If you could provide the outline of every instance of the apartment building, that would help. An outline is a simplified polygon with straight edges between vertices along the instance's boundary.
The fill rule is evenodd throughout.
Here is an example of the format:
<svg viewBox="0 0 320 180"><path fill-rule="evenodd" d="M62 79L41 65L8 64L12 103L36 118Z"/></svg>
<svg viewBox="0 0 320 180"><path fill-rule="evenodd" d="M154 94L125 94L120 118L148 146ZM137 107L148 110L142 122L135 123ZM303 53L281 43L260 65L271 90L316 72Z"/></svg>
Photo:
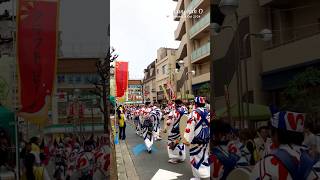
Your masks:
<svg viewBox="0 0 320 180"><path fill-rule="evenodd" d="M169 101L172 97L173 95L170 90L171 88L174 92L175 86L175 79L176 59L176 49L166 48L159 48L157 51L157 58L155 62L156 75L155 84L156 82L157 101L160 103Z"/></svg>
<svg viewBox="0 0 320 180"><path fill-rule="evenodd" d="M139 104L143 103L143 95L142 97L143 88L142 81L140 80L128 80L128 92L127 103L135 104Z"/></svg>
<svg viewBox="0 0 320 180"><path fill-rule="evenodd" d="M228 27L231 28L220 28L221 32L212 36L214 47L213 62L211 68L212 89L214 90L215 97L213 98L215 107L218 110L226 106L225 87L227 86L231 106L237 104L243 116L248 116L249 109L255 108L255 105L263 105L274 104L280 106L282 105L281 94L291 80L299 73L303 72L309 67L320 67L320 53L317 47L320 47L320 14L319 10L320 4L318 0L308 0L304 1L294 0L289 1L275 0L248 0L244 1L239 1L239 5L237 12L239 19L238 24L234 14L223 14L218 1L213 2L212 7L213 26ZM248 34L260 33L262 29L270 29L272 33L272 37L269 41L265 41L257 36L252 36ZM253 105L244 105L238 102L247 102Z"/></svg>
<svg viewBox="0 0 320 180"><path fill-rule="evenodd" d="M148 101L151 102L155 102L157 101L156 84L156 76L155 65L155 61L151 62L146 69L144 69L143 87L143 98L144 102Z"/></svg>
<svg viewBox="0 0 320 180"><path fill-rule="evenodd" d="M180 67L177 77L177 88L178 97L185 99L188 98L192 98L194 95L199 96L199 95L203 96L210 97L209 89L210 79L210 18L211 20L210 0L173 0L177 2L177 6L174 12L174 20L179 22L178 26L174 33L175 40L181 41L176 56L176 61L179 62L183 61L183 66ZM195 74L191 73L193 70Z"/></svg>

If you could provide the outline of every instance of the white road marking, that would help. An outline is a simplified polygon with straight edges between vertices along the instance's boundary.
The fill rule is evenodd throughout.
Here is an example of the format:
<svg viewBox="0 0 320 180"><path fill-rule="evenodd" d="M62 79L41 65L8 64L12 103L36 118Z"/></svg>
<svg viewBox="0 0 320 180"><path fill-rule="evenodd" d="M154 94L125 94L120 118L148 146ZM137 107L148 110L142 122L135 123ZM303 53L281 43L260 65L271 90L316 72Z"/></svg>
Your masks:
<svg viewBox="0 0 320 180"><path fill-rule="evenodd" d="M153 176L151 180L173 180L178 179L179 176L181 176L183 175L175 172L174 172L162 169L159 169L155 175Z"/></svg>

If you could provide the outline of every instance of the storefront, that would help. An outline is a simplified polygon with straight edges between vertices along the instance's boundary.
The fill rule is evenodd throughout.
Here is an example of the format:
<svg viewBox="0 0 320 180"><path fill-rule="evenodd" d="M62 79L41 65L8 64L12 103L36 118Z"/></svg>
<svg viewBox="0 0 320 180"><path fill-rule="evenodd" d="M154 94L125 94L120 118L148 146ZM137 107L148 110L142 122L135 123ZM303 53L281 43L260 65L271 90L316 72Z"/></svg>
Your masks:
<svg viewBox="0 0 320 180"><path fill-rule="evenodd" d="M192 87L192 91L194 96L202 96L209 100L210 98L210 81L206 81L208 82L205 82L197 84L193 84Z"/></svg>

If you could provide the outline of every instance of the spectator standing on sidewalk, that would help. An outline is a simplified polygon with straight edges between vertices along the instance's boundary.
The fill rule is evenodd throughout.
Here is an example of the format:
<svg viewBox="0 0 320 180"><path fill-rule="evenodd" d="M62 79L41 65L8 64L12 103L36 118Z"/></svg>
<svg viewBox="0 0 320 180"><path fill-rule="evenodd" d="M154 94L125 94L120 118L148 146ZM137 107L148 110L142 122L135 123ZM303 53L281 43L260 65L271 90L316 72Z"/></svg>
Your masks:
<svg viewBox="0 0 320 180"><path fill-rule="evenodd" d="M31 153L34 154L35 158L35 160L36 164L40 165L41 164L40 155L40 139L37 137L33 137L30 139L31 147Z"/></svg>
<svg viewBox="0 0 320 180"><path fill-rule="evenodd" d="M50 180L50 177L47 171L44 166L38 166L36 162L36 158L34 154L30 153L27 153L25 156L24 164L25 168L25 172L23 173L22 180Z"/></svg>
<svg viewBox="0 0 320 180"><path fill-rule="evenodd" d="M125 132L126 126L124 110L123 110L121 106L119 109L118 120L119 118L119 131L120 131L119 135L119 139L121 140L125 140L126 136Z"/></svg>

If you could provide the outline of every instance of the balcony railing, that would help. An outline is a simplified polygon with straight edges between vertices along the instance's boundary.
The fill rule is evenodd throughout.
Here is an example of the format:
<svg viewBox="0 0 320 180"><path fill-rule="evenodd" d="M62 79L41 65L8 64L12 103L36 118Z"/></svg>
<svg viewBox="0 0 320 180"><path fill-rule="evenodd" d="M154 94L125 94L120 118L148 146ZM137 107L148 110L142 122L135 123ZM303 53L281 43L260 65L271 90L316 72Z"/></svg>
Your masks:
<svg viewBox="0 0 320 180"><path fill-rule="evenodd" d="M185 47L187 43L187 40L186 35L185 33L182 37L178 50L176 55L178 56L175 56L179 59L183 59L186 55L186 47Z"/></svg>
<svg viewBox="0 0 320 180"><path fill-rule="evenodd" d="M193 37L195 35L201 30L206 27L210 25L210 13L208 13L200 19L197 23L190 28L189 34L189 38Z"/></svg>
<svg viewBox="0 0 320 180"><path fill-rule="evenodd" d="M192 0L188 6L187 8L187 12L192 12L192 10L196 9L202 0Z"/></svg>
<svg viewBox="0 0 320 180"><path fill-rule="evenodd" d="M182 20L181 18L177 27L177 28L174 33L175 37L175 40L179 40L181 39L183 34L185 34L186 30L185 32L185 19L182 18Z"/></svg>
<svg viewBox="0 0 320 180"><path fill-rule="evenodd" d="M210 42L209 42L205 44L199 48L192 52L191 56L191 60L193 61L199 59L199 58L210 54Z"/></svg>
<svg viewBox="0 0 320 180"><path fill-rule="evenodd" d="M288 44L307 38L320 34L320 29L318 28L320 24L316 23L316 24L307 25L299 28L295 27L286 29L285 30L277 31L273 32L273 36L272 43L266 48L268 49L272 49Z"/></svg>

